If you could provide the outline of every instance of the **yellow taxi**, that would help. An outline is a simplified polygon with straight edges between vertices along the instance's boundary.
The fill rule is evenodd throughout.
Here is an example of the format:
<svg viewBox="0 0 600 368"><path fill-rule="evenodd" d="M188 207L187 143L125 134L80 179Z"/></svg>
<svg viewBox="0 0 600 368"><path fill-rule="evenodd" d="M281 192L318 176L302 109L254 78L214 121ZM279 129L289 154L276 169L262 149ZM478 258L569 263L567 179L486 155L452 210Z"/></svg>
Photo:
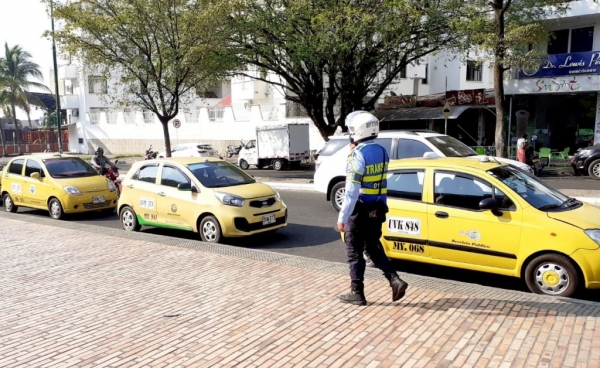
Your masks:
<svg viewBox="0 0 600 368"><path fill-rule="evenodd" d="M532 176L514 167L497 162L483 155L480 161L457 158L411 159L390 161L387 182L388 212L386 221L383 225L381 242L389 258L422 262L522 278L533 293L569 297L581 286L591 289L600 289L600 208L579 201L565 195Z"/></svg>
<svg viewBox="0 0 600 368"><path fill-rule="evenodd" d="M14 157L6 166L0 174L1 182L0 188L5 210L9 212L16 212L19 206L47 210L53 219L61 219L66 214L103 210L112 212L116 208L118 196L115 185L103 176L99 175L94 168L79 157L60 154L38 154L34 155Z"/></svg>
<svg viewBox="0 0 600 368"><path fill-rule="evenodd" d="M276 190L266 184L258 183L243 171L230 163L214 158L177 157L135 162L122 182L122 190L118 204L118 212L123 229L130 231L139 231L142 226L147 226L185 230L199 233L202 241L209 242L219 242L225 237L241 237L264 232L273 232L287 225L287 207Z"/></svg>

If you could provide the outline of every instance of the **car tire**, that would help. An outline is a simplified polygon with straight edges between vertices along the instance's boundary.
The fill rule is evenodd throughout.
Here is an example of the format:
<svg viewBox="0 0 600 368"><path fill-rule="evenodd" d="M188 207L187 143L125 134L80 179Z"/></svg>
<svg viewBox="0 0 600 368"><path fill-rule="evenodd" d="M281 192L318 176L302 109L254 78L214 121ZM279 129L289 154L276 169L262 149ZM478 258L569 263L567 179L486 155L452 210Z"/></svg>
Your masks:
<svg viewBox="0 0 600 368"><path fill-rule="evenodd" d="M48 203L48 209L50 217L56 220L60 220L64 217L64 213L63 208L60 202L57 198L52 198Z"/></svg>
<svg viewBox="0 0 600 368"><path fill-rule="evenodd" d="M544 254L533 259L527 266L525 270L525 281L530 291L536 294L543 294L551 296L569 297L573 295L578 288L579 280L579 276L575 267L567 257L556 254Z"/></svg>
<svg viewBox="0 0 600 368"><path fill-rule="evenodd" d="M339 212L341 208L345 194L345 183L343 180L342 182L336 183L332 188L330 194L331 203L335 210Z"/></svg>
<svg viewBox="0 0 600 368"><path fill-rule="evenodd" d="M121 211L119 216L121 224L124 230L129 231L138 231L142 228L137 219L137 215L131 206L125 206Z"/></svg>
<svg viewBox="0 0 600 368"><path fill-rule="evenodd" d="M243 170L245 170L249 169L249 165L250 166L247 161L242 159L239 163L239 167Z"/></svg>
<svg viewBox="0 0 600 368"><path fill-rule="evenodd" d="M202 241L212 243L216 243L220 242L222 237L221 228L218 220L214 216L210 215L203 218L200 222L198 229L199 234Z"/></svg>
<svg viewBox="0 0 600 368"><path fill-rule="evenodd" d="M11 196L7 193L6 193L3 198L4 207L6 212L14 213L17 212L18 208L14 203Z"/></svg>
<svg viewBox="0 0 600 368"><path fill-rule="evenodd" d="M273 169L277 171L281 171L284 167L284 163L283 160L277 159L275 160L273 160L272 165Z"/></svg>
<svg viewBox="0 0 600 368"><path fill-rule="evenodd" d="M588 168L588 173L591 178L595 179L600 180L600 159L594 160L596 161L591 162Z"/></svg>

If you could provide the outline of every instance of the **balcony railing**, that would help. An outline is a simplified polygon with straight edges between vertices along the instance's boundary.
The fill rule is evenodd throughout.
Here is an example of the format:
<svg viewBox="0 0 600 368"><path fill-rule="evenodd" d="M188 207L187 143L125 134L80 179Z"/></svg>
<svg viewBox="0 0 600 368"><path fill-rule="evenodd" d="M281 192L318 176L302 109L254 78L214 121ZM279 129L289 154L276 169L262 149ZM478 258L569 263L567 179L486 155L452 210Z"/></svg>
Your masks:
<svg viewBox="0 0 600 368"><path fill-rule="evenodd" d="M212 122L222 122L223 120L224 112L224 108L220 107L209 107L208 110L209 116L209 120Z"/></svg>

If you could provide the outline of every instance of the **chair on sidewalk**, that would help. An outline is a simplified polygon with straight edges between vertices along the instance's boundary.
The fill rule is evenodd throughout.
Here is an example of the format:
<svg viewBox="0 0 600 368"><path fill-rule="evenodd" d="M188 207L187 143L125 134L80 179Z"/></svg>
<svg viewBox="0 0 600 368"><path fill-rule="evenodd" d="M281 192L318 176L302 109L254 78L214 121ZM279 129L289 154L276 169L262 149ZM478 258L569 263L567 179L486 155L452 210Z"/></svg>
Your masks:
<svg viewBox="0 0 600 368"><path fill-rule="evenodd" d="M561 162L564 164L568 164L569 155L570 147L568 147L563 150L564 151L558 152L551 152L550 154L550 158L556 158L563 161Z"/></svg>
<svg viewBox="0 0 600 368"><path fill-rule="evenodd" d="M480 155L486 155L486 151L485 148L481 147L477 147L476 150L476 152Z"/></svg>
<svg viewBox="0 0 600 368"><path fill-rule="evenodd" d="M544 161L546 161L546 165L544 166L551 166L551 161L550 163L551 155L551 149L549 148L540 148L539 153L538 151L538 156L543 165L544 165Z"/></svg>

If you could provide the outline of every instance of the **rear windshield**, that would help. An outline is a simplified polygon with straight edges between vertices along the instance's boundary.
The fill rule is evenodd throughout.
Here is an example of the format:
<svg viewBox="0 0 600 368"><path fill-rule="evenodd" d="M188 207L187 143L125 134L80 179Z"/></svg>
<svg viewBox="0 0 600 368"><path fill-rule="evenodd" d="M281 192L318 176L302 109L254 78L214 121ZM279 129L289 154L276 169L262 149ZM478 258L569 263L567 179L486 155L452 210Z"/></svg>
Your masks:
<svg viewBox="0 0 600 368"><path fill-rule="evenodd" d="M330 139L322 149L319 153L320 156L330 156L334 154L340 150L342 148L350 144L349 139Z"/></svg>
<svg viewBox="0 0 600 368"><path fill-rule="evenodd" d="M436 136L432 137L426 138L429 142L442 152L446 157L462 157L477 156L478 154L471 148L460 141L452 137L448 136Z"/></svg>
<svg viewBox="0 0 600 368"><path fill-rule="evenodd" d="M213 150L212 146L210 145L197 145L198 150L199 149L206 150Z"/></svg>
<svg viewBox="0 0 600 368"><path fill-rule="evenodd" d="M57 158L43 160L51 177L56 178L85 177L99 175L98 173L91 165L79 158L76 157L72 158Z"/></svg>

